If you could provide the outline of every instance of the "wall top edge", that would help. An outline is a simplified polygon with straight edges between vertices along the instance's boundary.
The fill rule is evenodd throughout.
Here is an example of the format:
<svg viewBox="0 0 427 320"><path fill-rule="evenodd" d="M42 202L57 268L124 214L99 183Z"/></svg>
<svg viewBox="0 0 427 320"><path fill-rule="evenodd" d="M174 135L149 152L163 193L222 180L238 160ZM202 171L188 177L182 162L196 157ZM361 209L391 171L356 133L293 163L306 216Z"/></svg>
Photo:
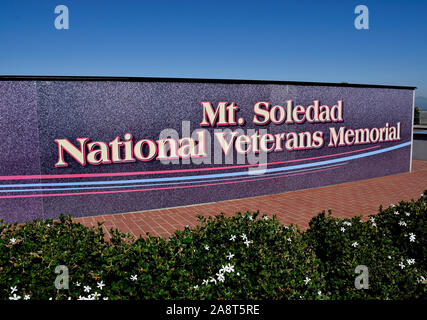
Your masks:
<svg viewBox="0 0 427 320"><path fill-rule="evenodd" d="M368 88L382 88L399 89L414 90L418 87L410 86L380 85L381 84L360 84L343 82L339 83L315 82L291 81L269 80L257 80L235 79L218 79L196 78L174 78L152 77L120 77L98 76L38 76L4 75L0 77L0 81L106 81L129 82L177 82L200 83L236 84L254 84L269 85L273 84L280 85L290 85L313 86L347 87Z"/></svg>

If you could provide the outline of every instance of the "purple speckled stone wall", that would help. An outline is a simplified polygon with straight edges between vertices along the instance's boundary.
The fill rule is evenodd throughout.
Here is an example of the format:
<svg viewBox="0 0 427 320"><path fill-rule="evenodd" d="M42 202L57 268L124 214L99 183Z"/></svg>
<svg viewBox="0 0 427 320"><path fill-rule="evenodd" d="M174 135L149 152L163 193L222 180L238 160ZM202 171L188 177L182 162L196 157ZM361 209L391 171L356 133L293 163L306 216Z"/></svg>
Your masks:
<svg viewBox="0 0 427 320"><path fill-rule="evenodd" d="M1 137L0 150L0 176L35 174L40 174L39 148L38 139L38 132L36 83L32 81L19 82L11 81L0 82L0 133ZM42 198L4 198L0 200L0 218L7 222L17 222L33 220L34 218L43 217ZM0 184L9 184L15 181L2 180ZM30 180L35 183L40 182L40 180Z"/></svg>
<svg viewBox="0 0 427 320"><path fill-rule="evenodd" d="M0 133L2 140L0 147L0 217L8 222L22 222L36 218L57 218L61 212L76 217L137 211L269 194L340 183L409 171L413 90L407 89L295 85L162 82L92 81L39 81L0 81ZM245 129L261 129L252 123L253 105L260 100L283 106L288 98L307 107L317 98L322 104L333 105L339 100L343 99L344 123L328 124L270 125L266 127L270 133L313 131L320 130L325 131L325 145L329 140L329 127L367 128L383 127L387 121L392 125L401 122L401 141L334 148L323 147L319 149L272 153L268 153L268 162L314 158L319 160L306 160L271 166L272 169L298 164L301 168L286 176L274 173L253 177L232 177L219 175L248 171L241 168L237 169L197 171L148 175L92 177L72 177L76 174L118 173L220 167L227 164L196 164L166 165L157 161L102 165L87 165L83 167L66 154L69 167L57 168L53 165L58 161L58 150L54 139L66 138L77 145L75 138L87 137L94 141L109 141L128 132L132 133L135 141L145 138L157 140L161 131L166 128L173 128L181 135L181 121L190 121L192 130L199 129L202 118L201 101L211 101L214 106L220 101L234 101L240 108L239 115L246 119ZM317 161L331 160L393 147L397 149L335 163L340 165L329 169L302 173L304 166ZM151 182L145 179L178 178L168 182ZM202 176L198 181L179 180L179 177ZM71 175L66 178L47 178L53 175ZM358 152L374 145L377 149ZM333 157L319 157L347 153ZM9 176L19 176L18 181Z"/></svg>

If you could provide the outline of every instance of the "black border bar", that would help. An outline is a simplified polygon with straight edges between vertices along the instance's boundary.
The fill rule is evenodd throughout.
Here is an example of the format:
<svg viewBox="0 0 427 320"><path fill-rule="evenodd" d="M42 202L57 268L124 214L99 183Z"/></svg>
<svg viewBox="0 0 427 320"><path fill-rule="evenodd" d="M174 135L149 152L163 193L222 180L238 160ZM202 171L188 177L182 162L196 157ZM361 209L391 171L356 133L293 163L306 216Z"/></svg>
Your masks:
<svg viewBox="0 0 427 320"><path fill-rule="evenodd" d="M151 77L130 77L96 76L31 76L9 75L0 76L0 81L107 81L130 82L176 82L199 83L237 84L286 85L317 86L346 87L369 88L380 88L401 89L414 90L418 87L408 86L377 85L373 84L357 84L344 82L340 83L311 82L293 81L265 80L224 79L187 78L173 78Z"/></svg>

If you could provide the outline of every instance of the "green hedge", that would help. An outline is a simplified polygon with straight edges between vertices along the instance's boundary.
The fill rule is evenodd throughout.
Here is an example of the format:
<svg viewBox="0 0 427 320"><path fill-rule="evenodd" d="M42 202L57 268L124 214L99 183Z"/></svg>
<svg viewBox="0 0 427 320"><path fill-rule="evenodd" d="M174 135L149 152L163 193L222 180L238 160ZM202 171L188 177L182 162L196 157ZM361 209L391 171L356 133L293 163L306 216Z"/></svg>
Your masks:
<svg viewBox="0 0 427 320"><path fill-rule="evenodd" d="M59 221L36 221L18 226L0 223L0 299L127 299L387 299L406 299L427 298L427 286L424 282L427 272L427 192L419 200L399 203L386 209L381 208L378 214L365 221L358 217L351 219L339 219L323 212L311 220L309 229L303 233L295 226L283 226L276 219L249 212L228 217L221 215L209 219L199 216L200 226L177 231L168 239L150 236L134 239L129 235L111 230L111 241L107 241L100 225L96 230L74 222L69 216L61 216ZM69 275L69 289L55 289L54 282L57 276L54 269L59 265L66 265ZM355 284L355 267L365 265L369 271L369 289L356 289Z"/></svg>

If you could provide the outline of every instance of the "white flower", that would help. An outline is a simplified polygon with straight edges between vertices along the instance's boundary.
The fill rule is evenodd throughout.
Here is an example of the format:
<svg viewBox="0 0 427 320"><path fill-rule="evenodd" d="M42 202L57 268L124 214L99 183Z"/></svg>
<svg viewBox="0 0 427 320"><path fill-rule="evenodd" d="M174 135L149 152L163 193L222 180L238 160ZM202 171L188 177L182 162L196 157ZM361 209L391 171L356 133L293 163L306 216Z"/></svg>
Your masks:
<svg viewBox="0 0 427 320"><path fill-rule="evenodd" d="M389 255L388 258L389 259L393 258Z"/></svg>
<svg viewBox="0 0 427 320"><path fill-rule="evenodd" d="M397 211L394 212L395 215L399 215L399 212Z"/></svg>
<svg viewBox="0 0 427 320"><path fill-rule="evenodd" d="M268 216L264 216L263 218L264 220L268 220L269 219Z"/></svg>
<svg viewBox="0 0 427 320"><path fill-rule="evenodd" d="M223 265L219 271L219 273L224 273L226 269L226 266Z"/></svg>
<svg viewBox="0 0 427 320"><path fill-rule="evenodd" d="M223 282L225 281L225 277L223 273L218 273L216 274L218 278L217 277L218 281Z"/></svg>
<svg viewBox="0 0 427 320"><path fill-rule="evenodd" d="M371 217L370 220L371 222L375 222L375 218L373 217Z"/></svg>
<svg viewBox="0 0 427 320"><path fill-rule="evenodd" d="M47 227L50 227L50 224L47 224Z"/></svg>
<svg viewBox="0 0 427 320"><path fill-rule="evenodd" d="M84 292L90 292L91 288L90 286L84 286Z"/></svg>
<svg viewBox="0 0 427 320"><path fill-rule="evenodd" d="M352 245L353 247L357 247L358 246L358 242L353 242Z"/></svg>
<svg viewBox="0 0 427 320"><path fill-rule="evenodd" d="M68 300L71 300L71 297L68 297Z"/></svg>
<svg viewBox="0 0 427 320"><path fill-rule="evenodd" d="M323 294L322 293L320 290L317 292L319 296Z"/></svg>
<svg viewBox="0 0 427 320"><path fill-rule="evenodd" d="M221 274L225 272L229 273L234 272L234 265L231 265L230 263L224 266L223 264L222 268L219 270L219 274L220 272Z"/></svg>
<svg viewBox="0 0 427 320"><path fill-rule="evenodd" d="M49 300L52 300L52 297L50 297Z"/></svg>
<svg viewBox="0 0 427 320"><path fill-rule="evenodd" d="M240 273L239 272L235 273L238 275L236 276L240 276Z"/></svg>
<svg viewBox="0 0 427 320"><path fill-rule="evenodd" d="M292 242L292 239L291 238L287 238L288 243L289 242Z"/></svg>
<svg viewBox="0 0 427 320"><path fill-rule="evenodd" d="M403 262L402 262L398 265L402 268L400 269L404 269L405 268L405 264L404 266Z"/></svg>
<svg viewBox="0 0 427 320"><path fill-rule="evenodd" d="M103 297L103 300L108 300L110 298L106 297Z"/></svg>
<svg viewBox="0 0 427 320"><path fill-rule="evenodd" d="M425 278L422 276L420 276L420 278L418 280L419 283L423 283L421 282L425 281Z"/></svg>
<svg viewBox="0 0 427 320"><path fill-rule="evenodd" d="M230 238L231 241L235 241L236 237L235 235L232 235Z"/></svg>
<svg viewBox="0 0 427 320"><path fill-rule="evenodd" d="M395 207L395 205L393 204L389 205L392 207Z"/></svg>
<svg viewBox="0 0 427 320"><path fill-rule="evenodd" d="M243 240L247 240L247 238L246 234L242 234L241 236Z"/></svg>
<svg viewBox="0 0 427 320"><path fill-rule="evenodd" d="M13 244L17 241L16 240L15 238L11 238L10 241L11 244Z"/></svg>
<svg viewBox="0 0 427 320"><path fill-rule="evenodd" d="M248 248L251 242L252 244L252 241L246 240L244 243Z"/></svg>
<svg viewBox="0 0 427 320"><path fill-rule="evenodd" d="M342 232L345 232L346 229L343 227L340 229Z"/></svg>
<svg viewBox="0 0 427 320"><path fill-rule="evenodd" d="M17 296L15 292L12 297L9 297L9 300L20 300L21 298L21 296Z"/></svg>
<svg viewBox="0 0 427 320"><path fill-rule="evenodd" d="M234 265L228 264L224 267L226 267L225 271L229 273L234 272Z"/></svg>
<svg viewBox="0 0 427 320"><path fill-rule="evenodd" d="M347 221L344 221L343 224L349 226L351 226L351 223Z"/></svg>
<svg viewBox="0 0 427 320"><path fill-rule="evenodd" d="M409 217L410 215L410 213L406 212L405 211L405 215Z"/></svg>
<svg viewBox="0 0 427 320"><path fill-rule="evenodd" d="M80 287L81 284L78 282L76 282L76 286L79 287Z"/></svg>
<svg viewBox="0 0 427 320"><path fill-rule="evenodd" d="M229 253L227 257L230 261L234 256L234 254Z"/></svg>
<svg viewBox="0 0 427 320"><path fill-rule="evenodd" d="M207 245L206 245L203 247L207 250L209 250L209 246Z"/></svg>
<svg viewBox="0 0 427 320"><path fill-rule="evenodd" d="M17 292L17 288L15 285L14 287L10 287L11 291L11 294L14 294L12 293Z"/></svg>
<svg viewBox="0 0 427 320"><path fill-rule="evenodd" d="M415 242L416 237L414 233L411 233L409 234L410 238L410 242Z"/></svg>
<svg viewBox="0 0 427 320"><path fill-rule="evenodd" d="M137 275L133 275L129 278L133 281L136 281L137 279Z"/></svg>
<svg viewBox="0 0 427 320"><path fill-rule="evenodd" d="M375 222L373 223L372 224L373 227L377 227L376 223Z"/></svg>
<svg viewBox="0 0 427 320"><path fill-rule="evenodd" d="M402 221L400 221L399 224L401 226L407 226L406 222Z"/></svg>
<svg viewBox="0 0 427 320"><path fill-rule="evenodd" d="M210 277L210 282L214 282L216 285L217 281L217 280L212 277Z"/></svg>
<svg viewBox="0 0 427 320"><path fill-rule="evenodd" d="M409 265L415 264L415 259L407 259L408 266Z"/></svg>
<svg viewBox="0 0 427 320"><path fill-rule="evenodd" d="M205 285L209 284L208 283L208 280L203 280L202 284Z"/></svg>
<svg viewBox="0 0 427 320"><path fill-rule="evenodd" d="M23 299L26 300L30 300L30 296L29 295L25 295Z"/></svg>
<svg viewBox="0 0 427 320"><path fill-rule="evenodd" d="M105 285L102 280L101 282L99 282L98 281L97 286L101 291Z"/></svg>
<svg viewBox="0 0 427 320"><path fill-rule="evenodd" d="M306 286L310 280L311 281L312 280L308 277L307 276L305 280L304 281Z"/></svg>
<svg viewBox="0 0 427 320"><path fill-rule="evenodd" d="M199 286L197 285L193 287L195 289L193 290L198 290Z"/></svg>
<svg viewBox="0 0 427 320"><path fill-rule="evenodd" d="M92 295L93 299L96 299L101 296L99 293L96 292Z"/></svg>

